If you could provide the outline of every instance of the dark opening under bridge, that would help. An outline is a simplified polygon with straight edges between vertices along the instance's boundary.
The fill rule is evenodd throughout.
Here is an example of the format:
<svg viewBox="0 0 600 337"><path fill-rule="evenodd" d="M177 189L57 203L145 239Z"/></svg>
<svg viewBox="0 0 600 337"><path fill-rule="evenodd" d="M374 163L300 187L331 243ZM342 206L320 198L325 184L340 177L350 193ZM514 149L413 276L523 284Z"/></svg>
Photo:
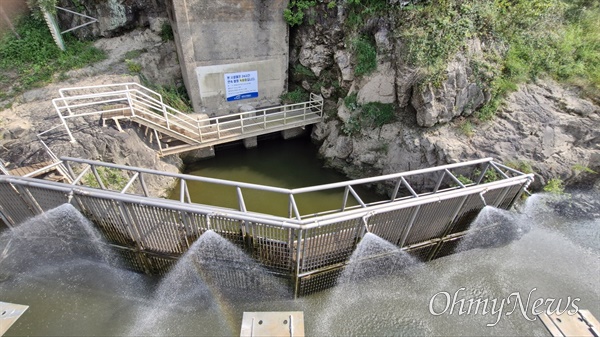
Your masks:
<svg viewBox="0 0 600 337"><path fill-rule="evenodd" d="M494 225L485 228L469 229L469 224L485 205L509 209L533 180L533 174L525 174L496 162L489 158L431 168L303 188L289 189L157 171L73 158L61 158L60 164L70 176L66 183L8 175L0 175L0 216L9 227L13 227L34 216L69 202L100 229L109 243L135 270L158 274L165 273L205 231L212 230L243 249L260 264L273 273L289 279L296 296L301 296L333 286L357 244L367 231L375 234L424 261L451 254L458 243L470 231L489 231ZM191 203L187 186L196 181L213 183L236 191L238 209ZM260 213L247 208L244 194L250 190L280 194L286 199L287 216ZM317 191L341 191L340 208L307 215L296 200ZM180 200L168 200L149 196L145 180L158 176L180 179ZM362 185L381 185L389 187L390 195L370 203L363 201L356 187ZM129 179L119 187L111 187L101 174L101 170L117 170ZM236 275L236 270L216 270L225 283Z"/></svg>
<svg viewBox="0 0 600 337"><path fill-rule="evenodd" d="M164 103L163 98L160 94L137 83L113 84L59 89L60 97L53 100L53 104L72 142L76 141L69 128L67 120L89 116L100 116L103 126L109 120L114 122L121 131L120 121L130 121L146 128L146 133L150 132L149 139L150 143L157 143L159 156L164 156L209 147L220 144L285 130L301 127L320 122L323 117L323 100L321 96L310 94L310 101L279 106L209 118L205 115L184 113Z"/></svg>

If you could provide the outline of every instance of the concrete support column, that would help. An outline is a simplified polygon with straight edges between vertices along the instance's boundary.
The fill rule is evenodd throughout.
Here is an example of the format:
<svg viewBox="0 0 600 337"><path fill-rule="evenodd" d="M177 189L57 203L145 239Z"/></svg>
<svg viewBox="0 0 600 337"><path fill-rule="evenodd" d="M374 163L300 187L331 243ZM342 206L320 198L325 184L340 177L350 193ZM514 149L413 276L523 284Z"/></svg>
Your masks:
<svg viewBox="0 0 600 337"><path fill-rule="evenodd" d="M304 127L296 127L298 128L294 128L281 131L282 138L285 140L298 137L306 133L306 128Z"/></svg>

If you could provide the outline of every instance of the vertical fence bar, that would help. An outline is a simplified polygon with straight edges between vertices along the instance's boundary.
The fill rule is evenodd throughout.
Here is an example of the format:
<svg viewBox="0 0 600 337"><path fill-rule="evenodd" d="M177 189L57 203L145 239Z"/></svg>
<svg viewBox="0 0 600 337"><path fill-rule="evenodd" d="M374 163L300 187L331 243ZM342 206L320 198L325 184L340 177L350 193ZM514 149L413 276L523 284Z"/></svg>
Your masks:
<svg viewBox="0 0 600 337"><path fill-rule="evenodd" d="M303 238L304 230L298 229L295 231L297 232L296 253L295 279L294 294L294 298L298 297L300 289L300 280L299 276L301 268L301 263L299 262L303 259L303 255L301 253L301 249L303 252L304 246L304 240Z"/></svg>
<svg viewBox="0 0 600 337"><path fill-rule="evenodd" d="M139 175L140 186L141 185L144 196L148 197L149 195L147 187L145 183L144 176L141 172Z"/></svg>
<svg viewBox="0 0 600 337"><path fill-rule="evenodd" d="M411 217L409 224L406 228L404 232L398 245L401 249L403 247L407 239L409 233L412 228L413 224L415 223L416 219L421 207L421 205L417 205L419 206L416 206L414 211Z"/></svg>

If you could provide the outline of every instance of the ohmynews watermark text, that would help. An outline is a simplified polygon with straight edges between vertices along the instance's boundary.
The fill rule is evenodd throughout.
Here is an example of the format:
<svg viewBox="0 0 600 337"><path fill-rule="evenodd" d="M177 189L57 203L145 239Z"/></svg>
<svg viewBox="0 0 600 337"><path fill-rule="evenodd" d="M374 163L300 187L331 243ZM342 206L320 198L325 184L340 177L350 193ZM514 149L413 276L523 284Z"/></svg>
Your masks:
<svg viewBox="0 0 600 337"><path fill-rule="evenodd" d="M474 297L468 295L465 287L462 287L452 294L443 290L437 293L429 300L429 310L432 315L437 316L446 314L450 315L454 314L463 315L490 315L495 317L495 321L485 325L492 327L498 324L502 316L510 316L516 312L521 314L524 318L530 321L536 320L537 316L543 313L561 315L566 312L570 317L578 313L579 309L577 303L582 299L567 297L563 304L563 299L545 298L538 298L532 301L533 294L538 288L534 288L527 294L526 299L518 292L513 292L505 298L481 298L482 292L477 290L472 292Z"/></svg>

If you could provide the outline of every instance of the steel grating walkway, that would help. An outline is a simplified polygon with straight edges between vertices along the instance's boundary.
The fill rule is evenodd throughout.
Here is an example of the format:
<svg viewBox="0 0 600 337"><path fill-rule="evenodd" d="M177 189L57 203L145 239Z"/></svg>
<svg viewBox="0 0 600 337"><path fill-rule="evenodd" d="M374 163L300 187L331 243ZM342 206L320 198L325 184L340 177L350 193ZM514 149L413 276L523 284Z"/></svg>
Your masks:
<svg viewBox="0 0 600 337"><path fill-rule="evenodd" d="M62 183L8 175L0 175L0 216L9 227L13 227L29 218L65 203L70 203L99 228L111 246L130 262L133 269L150 273L163 274L206 230L214 231L243 249L259 263L273 273L289 279L296 296L302 296L334 285L356 245L366 232L374 233L424 261L449 254L469 229L469 222L487 205L504 209L510 208L533 180L533 174L524 174L489 158L425 169L309 187L289 189L157 171L80 159L63 157L60 162L67 170L72 183ZM235 189L239 207L235 209L192 203L186 186L197 181L208 182ZM247 210L244 194L250 190L282 194L288 200L286 217ZM304 213L295 200L302 194L343 189L339 208L311 214ZM152 197L147 193L146 180L158 177L180 180L180 201ZM356 187L365 184L389 186L390 194L370 203L363 201ZM102 170L114 170L128 179L120 186L112 186L101 174ZM233 269L227 275L237 275Z"/></svg>

